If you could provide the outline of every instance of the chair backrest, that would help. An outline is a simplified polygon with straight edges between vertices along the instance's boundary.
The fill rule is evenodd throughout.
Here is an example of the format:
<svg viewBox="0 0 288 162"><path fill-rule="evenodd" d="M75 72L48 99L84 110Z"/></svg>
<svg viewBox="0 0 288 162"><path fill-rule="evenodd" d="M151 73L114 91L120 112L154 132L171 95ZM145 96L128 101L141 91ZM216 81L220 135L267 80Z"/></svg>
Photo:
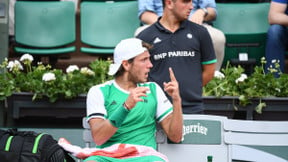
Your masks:
<svg viewBox="0 0 288 162"><path fill-rule="evenodd" d="M51 50L51 48L61 47L62 46L67 45L75 41L76 37L75 9L74 3L70 1L40 2L42 1L17 1L15 4L15 39L18 44L27 46L29 46L25 48L21 48L20 52L26 52L25 49L29 50L30 47L40 49L33 52L33 50L27 51L32 54L46 52L46 54L53 53L58 53L65 52L65 50ZM50 48L50 51L40 51L43 50L46 48ZM75 49L75 47L71 49Z"/></svg>
<svg viewBox="0 0 288 162"><path fill-rule="evenodd" d="M193 161L202 162L207 162L207 156L213 156L213 161L229 162L236 161L274 162L288 162L288 121L263 121L239 120L229 119L223 116L190 114L188 115L184 115L183 136L182 142L178 144L172 143L169 141L161 128L157 127L156 137L157 139L157 150L162 153L168 156L168 159L172 162L178 162L176 161L187 162ZM86 147L91 147L91 144L94 144L89 125L84 117L82 122L84 130L83 133L83 138Z"/></svg>
<svg viewBox="0 0 288 162"><path fill-rule="evenodd" d="M180 161L183 162L189 162L193 161L202 162L207 162L207 156L213 156L213 161L228 162L228 145L225 144L223 139L224 137L224 131L223 127L224 121L228 119L224 116L204 115L194 115L184 115L183 136L182 142L178 144L172 143L167 140L167 137L161 131L163 130L158 130L157 137L158 151L168 156L169 161L174 162Z"/></svg>
<svg viewBox="0 0 288 162"><path fill-rule="evenodd" d="M94 48L81 48L81 52L94 53L98 53L105 52L105 48L109 48L108 53L113 53L113 49L121 40L126 38L133 37L135 31L140 23L137 14L138 6L137 1L109 2L98 2L86 1L81 3L80 13L81 23L81 40L84 45L88 45ZM101 49L98 51L96 50L96 46Z"/></svg>
<svg viewBox="0 0 288 162"><path fill-rule="evenodd" d="M265 162L288 162L288 121L261 121L237 120L229 119L224 122L224 130L226 131L224 135L224 139L225 143L229 145L230 149L229 154L229 159L246 161Z"/></svg>
<svg viewBox="0 0 288 162"><path fill-rule="evenodd" d="M268 18L268 14L270 6L270 3L217 3L217 9L218 13L217 18L214 23L214 27L218 28L224 33L226 37L226 41L225 54L223 64L225 66L227 61L229 61L234 58L235 59L239 58L239 53L247 53L249 58L255 59L257 64L260 64L261 57L265 56L266 34L269 27Z"/></svg>
<svg viewBox="0 0 288 162"><path fill-rule="evenodd" d="M228 156L228 147L223 141L224 135L223 130L223 122L228 118L223 116L205 115L184 115L184 126L183 124L184 131L183 140L181 144L175 144L168 141L166 136L163 131L158 125L156 134L157 142L157 150L162 153L168 156L170 162L174 162L178 161L185 162L191 161L191 160L199 162L207 162L207 156L213 156L213 160L223 162L227 162ZM83 134L83 138L86 147L90 147L94 143L91 134L90 126L87 122L84 116L82 123L84 129Z"/></svg>
<svg viewBox="0 0 288 162"><path fill-rule="evenodd" d="M226 34L228 35L232 35L249 34L266 33L268 29L269 25L268 20L268 15L270 4L271 3L217 3L217 13L218 13L216 21L214 22L214 26L222 31Z"/></svg>
<svg viewBox="0 0 288 162"><path fill-rule="evenodd" d="M85 144L85 147L89 147L87 148L91 147L94 142L93 143L93 138L91 132L90 126L86 120L86 117L83 117L82 120L82 125L84 129L83 134L83 140Z"/></svg>

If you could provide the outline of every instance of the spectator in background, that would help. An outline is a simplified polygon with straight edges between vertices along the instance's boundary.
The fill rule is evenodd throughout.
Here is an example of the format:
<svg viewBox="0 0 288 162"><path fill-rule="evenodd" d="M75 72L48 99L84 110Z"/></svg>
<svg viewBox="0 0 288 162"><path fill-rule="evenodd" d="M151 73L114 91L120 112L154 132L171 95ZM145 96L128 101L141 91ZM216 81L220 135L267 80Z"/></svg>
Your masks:
<svg viewBox="0 0 288 162"><path fill-rule="evenodd" d="M153 67L149 74L149 79L158 83L163 89L163 83L169 81L169 76L168 69L172 67L179 84L182 103L183 113L190 114L203 113L202 90L202 86L206 85L213 77L215 69L216 59L211 38L206 28L203 26L188 20L189 15L193 7L191 0L163 0L165 4L164 7L163 16L158 18L157 22L151 25L138 34L137 37L148 43L152 44L153 46L150 51ZM204 16L204 11L201 15Z"/></svg>
<svg viewBox="0 0 288 162"><path fill-rule="evenodd" d="M224 33L218 29L215 28L211 25L213 25L213 21L216 19L217 15L216 3L215 0L194 0L192 2L193 4L193 8L190 14L189 19L191 21L198 24L202 25L207 28L208 31L212 39L213 45L217 60L216 66L216 70L220 70L221 68L224 57L226 39ZM163 10L162 0L138 0L138 14L139 18L143 24L144 26L139 28L135 33L136 36L138 33L149 25L156 22L159 16L162 16Z"/></svg>
<svg viewBox="0 0 288 162"><path fill-rule="evenodd" d="M266 67L266 71L270 66L275 67L271 60L279 60L280 62L280 68L282 72L285 72L285 55L288 45L288 0L272 0L271 3L268 18L270 24L270 28L268 29L266 47L266 58L267 62Z"/></svg>

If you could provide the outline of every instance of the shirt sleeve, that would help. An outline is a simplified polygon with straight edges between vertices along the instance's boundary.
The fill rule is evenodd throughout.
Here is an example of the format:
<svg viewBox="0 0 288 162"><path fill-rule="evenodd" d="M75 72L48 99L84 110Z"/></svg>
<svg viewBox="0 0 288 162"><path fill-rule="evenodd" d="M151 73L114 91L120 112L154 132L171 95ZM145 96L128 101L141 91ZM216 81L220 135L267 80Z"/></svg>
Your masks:
<svg viewBox="0 0 288 162"><path fill-rule="evenodd" d="M288 0L271 0L274 2L282 3L287 4L288 2Z"/></svg>
<svg viewBox="0 0 288 162"><path fill-rule="evenodd" d="M162 16L163 10L162 1L160 0L138 0L138 16L140 20L140 16L146 11L150 11L155 13L159 16Z"/></svg>
<svg viewBox="0 0 288 162"><path fill-rule="evenodd" d="M157 109L156 118L158 122L160 122L165 118L171 113L173 112L173 109L172 104L166 96L164 92L161 87L157 84L155 82L156 86L156 91L158 104L157 105Z"/></svg>
<svg viewBox="0 0 288 162"><path fill-rule="evenodd" d="M93 118L102 118L104 119L107 114L104 104L104 97L102 91L100 90L100 86L92 86L94 87L90 88L87 94L86 104L87 120L88 121Z"/></svg>
<svg viewBox="0 0 288 162"><path fill-rule="evenodd" d="M193 5L194 7L192 11L191 12L190 17L193 13L194 14L195 11L200 8L206 8L211 7L209 8L214 8L214 9L216 13L217 16L217 13L216 4L215 0L206 0L202 1L198 0L193 0Z"/></svg>
<svg viewBox="0 0 288 162"><path fill-rule="evenodd" d="M214 8L216 8L216 4L215 0L201 0L203 1L199 0L193 0L193 3L194 9L205 8L209 7Z"/></svg>

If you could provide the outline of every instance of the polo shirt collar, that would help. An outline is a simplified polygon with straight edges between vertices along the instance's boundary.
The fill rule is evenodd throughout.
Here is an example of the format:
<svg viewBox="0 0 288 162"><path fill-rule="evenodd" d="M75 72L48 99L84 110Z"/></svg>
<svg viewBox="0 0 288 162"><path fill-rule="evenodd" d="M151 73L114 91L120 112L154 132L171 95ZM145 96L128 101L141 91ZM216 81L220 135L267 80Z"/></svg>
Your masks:
<svg viewBox="0 0 288 162"><path fill-rule="evenodd" d="M156 26L160 31L172 33L170 31L163 27L161 23L160 24L160 20L162 17L163 16L159 17L155 25L156 25ZM180 28L177 30L184 29L186 25L186 24L189 20L185 20L180 23Z"/></svg>

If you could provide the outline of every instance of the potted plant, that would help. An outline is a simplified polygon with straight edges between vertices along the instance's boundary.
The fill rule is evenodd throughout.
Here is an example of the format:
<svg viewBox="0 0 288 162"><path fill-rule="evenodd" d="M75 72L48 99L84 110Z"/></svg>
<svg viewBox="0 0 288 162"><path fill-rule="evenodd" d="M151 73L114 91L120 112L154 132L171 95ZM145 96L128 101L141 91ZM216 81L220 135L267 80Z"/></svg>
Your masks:
<svg viewBox="0 0 288 162"><path fill-rule="evenodd" d="M107 71L111 60L104 60L98 59L90 63L88 67L84 67L80 68L76 65L70 65L64 73L62 69L53 68L49 65L45 65L41 63L33 64L33 57L29 54L23 54L19 60L8 61L8 59L4 60L0 67L3 72L0 75L0 100L8 99L8 111L11 111L13 118L19 118L21 114L23 116L31 114L32 112L36 115L41 115L39 112L41 108L43 108L42 115L47 115L52 116L56 114L61 115L61 108L71 107L84 108L84 110L80 111L85 113L85 98L90 87L110 79L110 76L107 75ZM59 112L56 113L51 113L53 108ZM83 113L79 114L75 115L83 115ZM66 115L69 116L69 111ZM28 112L25 114L24 110ZM70 113L70 115L74 115Z"/></svg>
<svg viewBox="0 0 288 162"><path fill-rule="evenodd" d="M288 74L282 73L279 68L279 61L273 59L273 63L275 68L269 67L267 72L264 71L266 61L264 57L261 60L261 65L255 66L254 71L249 77L244 73L244 69L240 66L236 67L229 64L229 61L225 68L221 69L221 72L217 71L215 72L215 76L203 89L204 102L210 99L217 98L220 103L222 98L232 100L228 102L230 102L231 106L234 110L245 110L248 114L247 119L252 119L253 111L257 112L258 115L270 108L276 110L285 110L283 106L286 105L282 102L288 102L288 88L287 90L288 82ZM279 77L275 77L275 74L279 74ZM215 101L213 104L217 104Z"/></svg>

